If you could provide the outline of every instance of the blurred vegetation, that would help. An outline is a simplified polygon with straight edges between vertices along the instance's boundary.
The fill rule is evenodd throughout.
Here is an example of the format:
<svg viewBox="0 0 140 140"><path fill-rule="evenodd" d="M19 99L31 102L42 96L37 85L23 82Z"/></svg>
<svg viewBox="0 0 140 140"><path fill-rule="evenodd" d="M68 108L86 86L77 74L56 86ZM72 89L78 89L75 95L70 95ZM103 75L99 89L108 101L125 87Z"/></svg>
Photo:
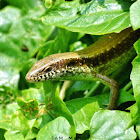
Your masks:
<svg viewBox="0 0 140 140"><path fill-rule="evenodd" d="M133 70L131 67L131 62L111 75L119 82L120 88L120 94L118 104L118 110L114 111L104 110L100 110L100 108L105 108L109 98L109 88L97 81L93 82L77 81L68 89L64 102L60 100L59 95L63 82L49 82L33 84L35 83L29 83L25 80L25 76L33 64L33 63L42 58L51 54L78 50L86 47L96 41L100 36L107 33L118 32L130 26L134 29L140 28L140 13L139 9L140 5L140 1L105 0L81 1L76 0L72 1L46 0L0 0L0 84L0 140L20 140L24 140L35 139L39 140L68 139L116 139L135 139L140 137L140 128L139 124L140 108L140 76L139 72L140 68L140 60L139 56L140 50L140 41L138 41L134 44L137 54L136 58L133 61ZM130 72L131 74L131 81L130 81Z"/></svg>

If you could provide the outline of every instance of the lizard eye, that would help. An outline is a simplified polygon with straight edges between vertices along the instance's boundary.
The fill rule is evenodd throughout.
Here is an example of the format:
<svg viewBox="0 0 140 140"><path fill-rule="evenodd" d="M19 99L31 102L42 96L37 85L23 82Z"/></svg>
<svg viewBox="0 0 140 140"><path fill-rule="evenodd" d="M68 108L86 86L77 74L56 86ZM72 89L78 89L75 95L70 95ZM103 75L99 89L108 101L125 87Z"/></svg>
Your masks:
<svg viewBox="0 0 140 140"><path fill-rule="evenodd" d="M46 73L51 71L53 69L50 67L44 70L45 73L46 71Z"/></svg>
<svg viewBox="0 0 140 140"><path fill-rule="evenodd" d="M50 67L46 69L44 68L39 72L45 72L46 73L51 71L53 69Z"/></svg>

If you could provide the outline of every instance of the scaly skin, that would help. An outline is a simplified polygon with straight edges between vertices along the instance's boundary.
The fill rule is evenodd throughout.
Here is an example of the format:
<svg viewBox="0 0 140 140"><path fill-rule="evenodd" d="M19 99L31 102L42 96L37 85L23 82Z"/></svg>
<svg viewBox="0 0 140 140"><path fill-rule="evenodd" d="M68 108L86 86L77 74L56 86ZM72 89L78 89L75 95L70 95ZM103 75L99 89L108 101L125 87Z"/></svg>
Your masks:
<svg viewBox="0 0 140 140"><path fill-rule="evenodd" d="M50 80L71 80L75 81L79 80L90 81L99 80L110 87L111 91L110 101L109 102L108 109L116 109L116 107L118 96L118 90L119 92L118 84L116 81L105 75L108 75L114 71L122 65L123 65L132 58L135 54L135 52L133 46L134 42L135 42L139 39L140 35L140 30L134 31L133 32L132 28L128 28L119 33L114 33L106 35L105 35L100 39L96 42L87 48L79 51L73 52L54 54L44 58L36 62L26 76L27 81L32 82L36 82Z"/></svg>

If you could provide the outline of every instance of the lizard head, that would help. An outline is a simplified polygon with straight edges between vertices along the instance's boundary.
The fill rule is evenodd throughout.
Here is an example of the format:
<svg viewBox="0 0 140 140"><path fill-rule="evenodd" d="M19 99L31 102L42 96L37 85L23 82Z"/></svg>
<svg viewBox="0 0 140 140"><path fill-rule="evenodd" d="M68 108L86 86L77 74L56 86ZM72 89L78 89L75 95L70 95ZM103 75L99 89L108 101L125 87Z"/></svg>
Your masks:
<svg viewBox="0 0 140 140"><path fill-rule="evenodd" d="M30 82L36 82L50 80L67 80L68 77L72 77L74 74L79 72L85 69L81 67L84 66L84 63L81 57L75 52L67 52L69 53L64 53L54 54L44 58L40 60L35 63L27 74L26 76L26 80Z"/></svg>

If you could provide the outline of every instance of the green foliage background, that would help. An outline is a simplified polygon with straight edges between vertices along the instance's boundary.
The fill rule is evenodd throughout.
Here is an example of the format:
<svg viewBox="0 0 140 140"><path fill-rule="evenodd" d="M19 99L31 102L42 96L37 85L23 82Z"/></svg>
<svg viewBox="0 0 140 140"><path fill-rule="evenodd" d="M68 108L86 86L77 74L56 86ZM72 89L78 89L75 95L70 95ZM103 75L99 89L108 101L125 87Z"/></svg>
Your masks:
<svg viewBox="0 0 140 140"><path fill-rule="evenodd" d="M118 104L118 110L111 111L109 110L100 110L100 108L105 108L109 98L109 88L102 85L99 81L91 82L77 81L71 86L67 92L64 102L59 98L59 93L61 89L63 82L48 82L35 84L29 83L25 80L25 75L31 67L33 63L42 58L51 54L61 52L73 51L84 48L91 44L95 41L102 35L113 32L119 32L127 27L132 26L135 30L140 28L140 0L135 1L125 0L102 0L80 1L76 0L72 1L46 0L47 1L35 0L0 0L0 85L0 140L24 140L35 139L40 140L67 139L106 139L127 139L132 140L140 137L140 127L139 123L140 109L140 60L139 56L140 50L140 41L137 41L134 45L137 55L132 63L133 67L131 73L131 62L111 75L119 82L120 88L120 94Z"/></svg>

